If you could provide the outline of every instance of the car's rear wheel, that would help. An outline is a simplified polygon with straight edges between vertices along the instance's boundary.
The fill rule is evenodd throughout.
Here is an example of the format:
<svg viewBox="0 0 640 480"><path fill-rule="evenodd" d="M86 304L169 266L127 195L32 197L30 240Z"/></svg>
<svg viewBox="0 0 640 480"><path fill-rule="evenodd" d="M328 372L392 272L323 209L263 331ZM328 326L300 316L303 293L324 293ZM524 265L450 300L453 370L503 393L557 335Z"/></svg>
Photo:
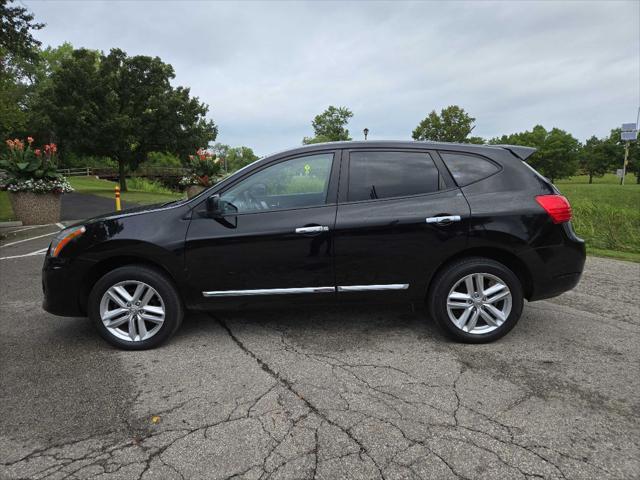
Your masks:
<svg viewBox="0 0 640 480"><path fill-rule="evenodd" d="M123 349L138 350L153 348L167 340L180 326L184 314L181 300L171 281L160 271L141 265L128 265L110 271L97 281L90 294L88 308L89 315L103 338L113 345Z"/></svg>
<svg viewBox="0 0 640 480"><path fill-rule="evenodd" d="M469 257L450 264L441 271L434 280L427 299L432 318L454 339L468 343L481 343L493 341L503 336L513 328L521 316L523 301L522 285L517 276L506 266L491 259L479 257Z"/></svg>

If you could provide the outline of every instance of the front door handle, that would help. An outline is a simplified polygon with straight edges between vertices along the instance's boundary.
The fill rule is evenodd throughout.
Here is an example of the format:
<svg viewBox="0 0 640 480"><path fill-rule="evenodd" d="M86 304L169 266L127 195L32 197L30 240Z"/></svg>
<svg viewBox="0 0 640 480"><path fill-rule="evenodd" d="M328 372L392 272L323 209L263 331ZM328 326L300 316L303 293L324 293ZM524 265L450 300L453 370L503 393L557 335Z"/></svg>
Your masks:
<svg viewBox="0 0 640 480"><path fill-rule="evenodd" d="M307 227L303 227L297 228L295 229L295 233L300 234L317 233L329 231L329 227L327 226L311 226Z"/></svg>
<svg viewBox="0 0 640 480"><path fill-rule="evenodd" d="M461 216L457 215L451 215L447 216L427 217L425 222L429 224L434 224L442 226L448 225L452 223L461 221Z"/></svg>

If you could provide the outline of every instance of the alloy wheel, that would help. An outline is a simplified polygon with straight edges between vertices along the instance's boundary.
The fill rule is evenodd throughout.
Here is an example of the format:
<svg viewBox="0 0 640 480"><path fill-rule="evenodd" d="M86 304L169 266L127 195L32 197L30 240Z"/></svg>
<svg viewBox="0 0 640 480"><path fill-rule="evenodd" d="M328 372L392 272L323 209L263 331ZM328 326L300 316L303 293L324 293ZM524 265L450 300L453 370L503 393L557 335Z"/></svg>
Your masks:
<svg viewBox="0 0 640 480"><path fill-rule="evenodd" d="M126 280L112 286L103 294L100 304L100 317L108 332L119 339L131 342L141 342L154 336L161 328L165 319L165 306L162 298L154 288L143 282L135 280Z"/></svg>
<svg viewBox="0 0 640 480"><path fill-rule="evenodd" d="M508 318L512 307L512 294L505 282L495 275L484 273L474 273L465 276L457 282L449 292L447 300L447 312L450 320L458 329L471 334L485 334L493 331L500 327Z"/></svg>

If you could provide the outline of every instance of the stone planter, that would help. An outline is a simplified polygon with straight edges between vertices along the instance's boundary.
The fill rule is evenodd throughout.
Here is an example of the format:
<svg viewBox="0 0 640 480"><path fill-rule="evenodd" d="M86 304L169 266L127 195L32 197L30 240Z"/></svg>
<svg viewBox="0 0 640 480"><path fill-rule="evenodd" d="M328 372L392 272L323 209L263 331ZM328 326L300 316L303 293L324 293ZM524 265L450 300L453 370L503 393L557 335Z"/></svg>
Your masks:
<svg viewBox="0 0 640 480"><path fill-rule="evenodd" d="M206 187L199 185L192 185L188 187L187 186L186 192L189 199L195 196L204 190Z"/></svg>
<svg viewBox="0 0 640 480"><path fill-rule="evenodd" d="M15 215L18 220L22 221L23 225L39 225L56 223L60 221L61 213L61 194L49 193L13 192L9 192L10 201Z"/></svg>

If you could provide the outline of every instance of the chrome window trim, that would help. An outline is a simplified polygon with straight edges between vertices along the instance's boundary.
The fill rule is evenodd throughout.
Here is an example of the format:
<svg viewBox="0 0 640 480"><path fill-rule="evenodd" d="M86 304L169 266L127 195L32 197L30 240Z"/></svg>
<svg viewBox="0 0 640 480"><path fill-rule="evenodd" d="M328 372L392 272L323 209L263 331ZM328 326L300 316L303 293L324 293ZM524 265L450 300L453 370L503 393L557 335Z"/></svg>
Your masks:
<svg viewBox="0 0 640 480"><path fill-rule="evenodd" d="M393 290L405 290L409 288L409 284L375 284L371 285L355 285L332 287L312 287L290 288L260 289L242 290L202 291L202 296L206 298L219 297L232 297L243 296L266 295L306 294L311 293L326 293L343 292L366 291Z"/></svg>
<svg viewBox="0 0 640 480"><path fill-rule="evenodd" d="M374 284L372 285L360 285L338 286L338 292L368 291L391 290L405 290L409 288L409 284Z"/></svg>

